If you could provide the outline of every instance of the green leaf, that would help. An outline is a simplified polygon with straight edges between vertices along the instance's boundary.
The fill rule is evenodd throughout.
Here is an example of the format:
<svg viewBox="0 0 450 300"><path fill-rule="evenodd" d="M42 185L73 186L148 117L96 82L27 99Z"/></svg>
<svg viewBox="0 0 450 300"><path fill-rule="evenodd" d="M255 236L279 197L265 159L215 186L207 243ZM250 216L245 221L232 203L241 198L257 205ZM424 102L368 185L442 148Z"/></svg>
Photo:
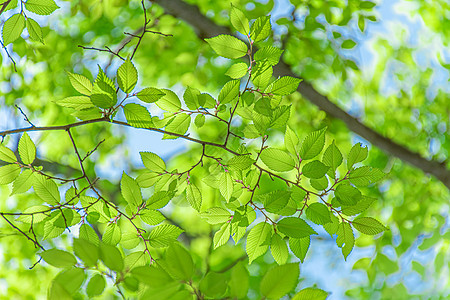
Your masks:
<svg viewBox="0 0 450 300"><path fill-rule="evenodd" d="M270 247L272 256L279 265L285 264L287 261L289 255L289 251L285 241L279 234L274 234L272 237Z"/></svg>
<svg viewBox="0 0 450 300"><path fill-rule="evenodd" d="M235 64L234 64L229 68L225 74L226 75L234 79L239 79L245 76L248 71L248 65L245 63L237 63Z"/></svg>
<svg viewBox="0 0 450 300"><path fill-rule="evenodd" d="M230 289L230 296L238 298L238 299L246 297L249 287L249 274L248 270L244 267L243 263L239 262L232 269L229 283Z"/></svg>
<svg viewBox="0 0 450 300"><path fill-rule="evenodd" d="M276 65L279 61L282 53L284 51L280 49L272 46L265 46L257 51L254 55L255 62L256 61L263 61L265 60L272 66Z"/></svg>
<svg viewBox="0 0 450 300"><path fill-rule="evenodd" d="M92 92L93 86L89 79L82 75L69 72L67 72L71 85L73 86L75 90L84 95L89 96L90 96Z"/></svg>
<svg viewBox="0 0 450 300"><path fill-rule="evenodd" d="M333 139L332 145L331 143L325 151L323 156L322 161L325 165L331 167L328 171L328 175L333 178L335 178L335 172L337 168L341 165L343 158L341 153L337 146L336 147L335 142Z"/></svg>
<svg viewBox="0 0 450 300"><path fill-rule="evenodd" d="M224 273L208 272L204 278L200 282L200 291L206 295L210 299L221 299L226 291L227 287L227 277Z"/></svg>
<svg viewBox="0 0 450 300"><path fill-rule="evenodd" d="M239 156L235 156L232 158L227 162L227 166L229 169L230 170L238 171L242 171L247 169L251 167L255 161L252 159L247 155L243 155Z"/></svg>
<svg viewBox="0 0 450 300"><path fill-rule="evenodd" d="M230 220L231 213L227 210L223 208L219 207L212 207L205 211L200 214L200 216L204 219L210 224L221 224Z"/></svg>
<svg viewBox="0 0 450 300"><path fill-rule="evenodd" d="M123 172L121 181L120 186L122 195L127 202L137 207L137 206L141 205L142 201L143 201L141 192L140 188L135 180L129 176L124 172Z"/></svg>
<svg viewBox="0 0 450 300"><path fill-rule="evenodd" d="M250 30L249 23L249 21L241 10L232 5L231 8L230 15L230 19L231 23L236 30L241 33L245 35L248 35Z"/></svg>
<svg viewBox="0 0 450 300"><path fill-rule="evenodd" d="M187 131L189 128L191 120L191 116L189 114L183 113L179 113L181 114L176 114L172 121L167 125L166 125L165 129L169 132L178 133L176 134L184 135ZM165 134L163 139L174 139L178 138L177 136L167 135Z"/></svg>
<svg viewBox="0 0 450 300"><path fill-rule="evenodd" d="M255 42L258 42L263 40L267 38L271 32L270 16L259 16L252 25L250 31L251 31L250 35L251 39Z"/></svg>
<svg viewBox="0 0 450 300"><path fill-rule="evenodd" d="M39 254L45 262L55 267L62 268L67 268L75 265L77 261L75 257L70 253L62 250L56 249L49 249Z"/></svg>
<svg viewBox="0 0 450 300"><path fill-rule="evenodd" d="M161 190L155 193L148 199L146 207L149 209L159 209L165 206L170 200L173 196L173 193L172 193L168 191L161 191Z"/></svg>
<svg viewBox="0 0 450 300"><path fill-rule="evenodd" d="M266 273L261 281L260 287L261 294L270 299L280 299L296 287L298 280L300 271L299 270L299 263L291 263L287 264L273 267Z"/></svg>
<svg viewBox="0 0 450 300"><path fill-rule="evenodd" d="M59 273L54 280L58 283L63 287L65 291L71 295L75 294L75 292L79 290L85 279L86 275L83 269L79 268L70 268L72 269L65 270ZM71 296L70 299L74 299Z"/></svg>
<svg viewBox="0 0 450 300"><path fill-rule="evenodd" d="M159 224L166 219L162 214L162 213L156 210L146 209L140 211L140 217L142 221L150 225L157 225Z"/></svg>
<svg viewBox="0 0 450 300"><path fill-rule="evenodd" d="M120 227L115 223L109 223L106 228L102 238L102 242L106 244L115 246L116 245L120 242L122 235L122 233Z"/></svg>
<svg viewBox="0 0 450 300"><path fill-rule="evenodd" d="M53 280L49 289L47 297L48 300L72 300L73 298L68 292L60 283L56 282Z"/></svg>
<svg viewBox="0 0 450 300"><path fill-rule="evenodd" d="M124 267L124 263L123 258L121 253L115 246L106 244L101 242L100 247L100 259L104 262L105 266L114 271L118 272L122 271Z"/></svg>
<svg viewBox="0 0 450 300"><path fill-rule="evenodd" d="M198 211L200 211L201 206L202 202L202 195L199 189L196 185L191 183L188 186L186 189L186 196L187 200L192 207L193 208Z"/></svg>
<svg viewBox="0 0 450 300"><path fill-rule="evenodd" d="M264 61L256 63L254 68L253 69L252 77L252 81L255 86L256 87L262 90L266 88L271 78L273 73L273 69L271 64L266 60L264 60Z"/></svg>
<svg viewBox="0 0 450 300"><path fill-rule="evenodd" d="M313 234L317 234L305 221L299 218L293 217L288 217L281 219L277 224L277 229L282 233L290 237L295 238L302 238Z"/></svg>
<svg viewBox="0 0 450 300"><path fill-rule="evenodd" d="M157 101L167 94L160 89L149 87L139 91L136 95L136 97L140 100L147 103L152 103Z"/></svg>
<svg viewBox="0 0 450 300"><path fill-rule="evenodd" d="M351 149L348 155L347 162L347 169L350 170L353 166L353 165L366 159L368 154L368 150L367 147L362 147L362 143L356 143Z"/></svg>
<svg viewBox="0 0 450 300"><path fill-rule="evenodd" d="M377 198L368 197L363 195L362 198L356 205L352 206L346 206L342 205L342 213L348 216L352 216L361 213L367 209L376 199Z"/></svg>
<svg viewBox="0 0 450 300"><path fill-rule="evenodd" d="M293 300L325 300L328 296L330 294L320 289L314 288L306 288L297 293L292 299Z"/></svg>
<svg viewBox="0 0 450 300"><path fill-rule="evenodd" d="M325 176L318 179L310 179L310 182L311 186L319 191L325 190L328 186L328 180L326 176Z"/></svg>
<svg viewBox="0 0 450 300"><path fill-rule="evenodd" d="M79 229L79 238L90 242L97 246L99 245L99 238L97 234L93 228L87 224L82 224Z"/></svg>
<svg viewBox="0 0 450 300"><path fill-rule="evenodd" d="M40 198L47 203L51 205L58 205L60 201L60 194L57 185L53 179L49 179L41 175L39 175L35 181L34 186L34 190L38 196Z"/></svg>
<svg viewBox="0 0 450 300"><path fill-rule="evenodd" d="M233 192L233 180L229 172L223 172L220 177L219 182L219 189L221 194L225 199L228 202L230 199Z"/></svg>
<svg viewBox="0 0 450 300"><path fill-rule="evenodd" d="M275 171L284 172L294 169L295 163L291 156L287 153L285 151L273 148L267 148L262 151L260 156L261 160L271 169Z"/></svg>
<svg viewBox="0 0 450 300"><path fill-rule="evenodd" d="M79 111L91 108L95 108L90 98L86 96L71 96L73 97L69 97L59 100L55 101L55 103L63 107L73 108L74 109Z"/></svg>
<svg viewBox="0 0 450 300"><path fill-rule="evenodd" d="M19 165L15 164L9 164L2 167L0 167L0 185L8 184L12 182L19 176L21 169Z"/></svg>
<svg viewBox="0 0 450 300"><path fill-rule="evenodd" d="M199 114L195 117L194 124L195 124L197 128L201 128L205 123L205 116L203 114Z"/></svg>
<svg viewBox="0 0 450 300"><path fill-rule="evenodd" d="M192 110L197 110L201 105L199 102L200 91L199 90L188 86L185 91L184 95L183 96L184 101L187 107Z"/></svg>
<svg viewBox="0 0 450 300"><path fill-rule="evenodd" d="M25 27L25 18L22 14L18 13L14 14L5 21L3 26L2 33L2 37L4 46L6 46L14 41L19 38L22 32Z"/></svg>
<svg viewBox="0 0 450 300"><path fill-rule="evenodd" d="M330 212L326 205L317 202L309 205L306 210L306 214L307 218L316 224L322 225L331 222L330 216Z"/></svg>
<svg viewBox="0 0 450 300"><path fill-rule="evenodd" d="M109 83L101 81L98 81L94 83L94 84L90 98L93 104L98 107L106 109L113 107L117 101L117 96L115 91L114 88L109 85Z"/></svg>
<svg viewBox="0 0 450 300"><path fill-rule="evenodd" d="M162 109L169 112L176 112L180 110L181 108L181 103L178 97L173 91L166 89L162 89L161 91L166 94L164 96L159 99L156 103L157 106Z"/></svg>
<svg viewBox="0 0 450 300"><path fill-rule="evenodd" d="M375 235L387 230L389 230L377 220L373 218L369 217L359 217L352 221L352 224L354 228L363 233L369 235Z"/></svg>
<svg viewBox="0 0 450 300"><path fill-rule="evenodd" d="M298 151L299 140L295 132L288 126L286 126L286 130L284 138L284 144L286 148L286 150L295 156L297 155Z"/></svg>
<svg viewBox="0 0 450 300"><path fill-rule="evenodd" d="M13 163L17 162L17 158L12 150L0 144L0 160L4 161L8 163Z"/></svg>
<svg viewBox="0 0 450 300"><path fill-rule="evenodd" d="M349 173L348 178L352 184L359 187L362 186L367 186L378 181L383 178L386 174L377 168L373 168L368 166L362 166L364 167L360 167L353 170Z"/></svg>
<svg viewBox="0 0 450 300"><path fill-rule="evenodd" d="M36 156L36 147L31 139L27 133L25 132L22 136L19 142L18 148L19 154L24 164L31 164L34 160Z"/></svg>
<svg viewBox="0 0 450 300"><path fill-rule="evenodd" d="M310 178L317 179L321 178L325 175L329 168L329 167L325 165L321 162L317 160L313 160L315 161L310 162L303 166L302 170L302 174L307 177Z"/></svg>
<svg viewBox="0 0 450 300"><path fill-rule="evenodd" d="M316 131L315 131L307 135L305 139L304 139L299 152L300 156L303 160L306 160L311 159L317 156L322 150L324 146L325 142L325 135L326 127L320 130Z"/></svg>
<svg viewBox="0 0 450 300"><path fill-rule="evenodd" d="M39 15L49 15L57 9L59 8L53 0L26 0L25 5L26 9L30 11Z"/></svg>
<svg viewBox="0 0 450 300"><path fill-rule="evenodd" d="M360 4L360 8L365 9L372 9L375 5L376 7L376 3L369 1L361 1Z"/></svg>
<svg viewBox="0 0 450 300"><path fill-rule="evenodd" d="M171 243L177 239L179 235L183 232L183 230L174 225L166 224L162 224L164 225L159 225L154 228L153 229L150 233L149 236L149 242L151 246L156 248L167 247Z"/></svg>
<svg viewBox="0 0 450 300"><path fill-rule="evenodd" d="M239 85L240 81L238 80L231 80L226 83L221 90L218 97L218 101L222 104L225 104L230 102L237 98L239 95Z"/></svg>
<svg viewBox="0 0 450 300"><path fill-rule="evenodd" d="M178 280L189 281L192 277L194 273L194 266L192 258L189 252L183 247L178 243L172 243L166 251L166 255L165 260L167 263L167 271L173 278Z"/></svg>
<svg viewBox="0 0 450 300"><path fill-rule="evenodd" d="M73 239L73 249L76 256L81 259L86 266L94 266L96 265L99 258L99 247L98 247L93 243L88 240L81 238L79 239Z"/></svg>
<svg viewBox="0 0 450 300"><path fill-rule="evenodd" d="M310 245L310 236L309 236L298 239L296 238L289 238L289 247L296 257L297 257L301 260L302 264L304 261Z"/></svg>
<svg viewBox="0 0 450 300"><path fill-rule="evenodd" d="M342 44L341 47L344 49L349 49L353 48L356 44L356 42L352 40L348 39L349 40L345 40Z"/></svg>
<svg viewBox="0 0 450 300"><path fill-rule="evenodd" d="M237 38L229 35L222 34L212 38L207 38L205 40L217 54L226 58L232 59L236 59L244 56L247 54L248 48L246 44Z"/></svg>
<svg viewBox="0 0 450 300"><path fill-rule="evenodd" d="M263 198L264 208L267 212L273 213L277 213L286 206L290 198L291 194L290 192L281 190L279 191L274 191L267 194L261 195L259 197Z"/></svg>
<svg viewBox="0 0 450 300"><path fill-rule="evenodd" d="M268 238L270 238L272 231L271 225L265 222L261 222L254 226L250 231L247 237L246 250L247 254L249 258L249 265L254 260L265 253L268 249L268 245L266 242Z"/></svg>
<svg viewBox="0 0 450 300"><path fill-rule="evenodd" d="M136 85L138 77L138 74L136 69L130 59L128 59L118 68L117 73L117 78L118 84L121 90L127 94L131 92L134 88Z"/></svg>
<svg viewBox="0 0 450 300"><path fill-rule="evenodd" d="M152 121L151 116L147 109L143 106L138 104L132 103L127 103L123 108L124 113L127 121L131 126L138 128L150 128L154 126L153 122Z"/></svg>
<svg viewBox="0 0 450 300"><path fill-rule="evenodd" d="M140 151L141 159L145 167L150 170L158 173L163 172L166 170L166 166L164 162L157 154L150 152L141 152Z"/></svg>
<svg viewBox="0 0 450 300"><path fill-rule="evenodd" d="M26 169L17 177L13 184L13 189L11 193L11 195L24 193L28 191L32 186L34 183L34 174L31 169Z"/></svg>
<svg viewBox="0 0 450 300"><path fill-rule="evenodd" d="M106 285L106 281L104 277L100 274L96 274L90 279L88 284L86 288L86 292L89 297L92 297L97 296L102 294L104 290Z"/></svg>
<svg viewBox="0 0 450 300"><path fill-rule="evenodd" d="M29 17L26 20L26 25L29 35L32 40L44 43L43 39L43 35L42 30L39 24L33 19Z"/></svg>
<svg viewBox="0 0 450 300"><path fill-rule="evenodd" d="M230 230L231 228L230 223L226 222L228 223L224 223L221 227L215 234L213 239L214 249L215 249L227 243L230 238Z"/></svg>
<svg viewBox="0 0 450 300"><path fill-rule="evenodd" d="M360 191L356 188L350 185L346 184L342 184L338 185L335 191L335 195L339 200L341 204L349 206L355 205L361 198L362 196Z"/></svg>
<svg viewBox="0 0 450 300"><path fill-rule="evenodd" d="M331 235L329 236L333 236L337 231L340 223L339 224L339 219L331 212L330 211L330 216L331 222L323 225L324 229Z"/></svg>
<svg viewBox="0 0 450 300"><path fill-rule="evenodd" d="M345 259L346 259L352 250L354 246L354 238L353 231L351 227L348 223L344 222L342 222L341 224L340 222L337 232L337 237L336 242L338 246L342 248L342 253Z"/></svg>
<svg viewBox="0 0 450 300"><path fill-rule="evenodd" d="M296 91L301 80L300 79L288 76L284 76L280 78L279 78L272 83L266 88L265 93L270 93L274 95L289 95Z"/></svg>

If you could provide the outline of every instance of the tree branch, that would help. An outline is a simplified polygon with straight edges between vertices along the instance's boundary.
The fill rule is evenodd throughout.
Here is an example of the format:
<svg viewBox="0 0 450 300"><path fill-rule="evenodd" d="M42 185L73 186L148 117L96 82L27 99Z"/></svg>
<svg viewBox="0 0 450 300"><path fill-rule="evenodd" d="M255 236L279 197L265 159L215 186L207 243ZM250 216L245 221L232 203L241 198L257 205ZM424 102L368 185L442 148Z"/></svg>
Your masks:
<svg viewBox="0 0 450 300"><path fill-rule="evenodd" d="M331 116L342 120L350 130L359 135L382 150L420 169L425 172L433 175L450 189L450 171L446 167L446 162L439 163L438 161L429 160L384 136L360 122L328 99L328 98L320 93L308 81L302 81L299 86L298 91L301 95L317 106ZM167 13L172 15L177 18L185 21L193 27L199 38L203 39L221 34L227 34L232 35L231 31L226 27L217 25L200 12L197 6L186 3L180 0L152 0L156 3L163 7ZM274 76L280 76L285 75L299 77L292 71L291 67L282 61L278 65L274 67Z"/></svg>

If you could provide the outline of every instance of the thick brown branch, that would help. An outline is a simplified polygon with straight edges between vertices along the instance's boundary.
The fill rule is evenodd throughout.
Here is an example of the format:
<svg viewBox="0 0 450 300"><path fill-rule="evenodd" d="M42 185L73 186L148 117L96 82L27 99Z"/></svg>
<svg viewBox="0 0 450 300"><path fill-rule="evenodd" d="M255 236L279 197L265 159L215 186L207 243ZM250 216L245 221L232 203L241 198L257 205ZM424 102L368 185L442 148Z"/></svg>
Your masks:
<svg viewBox="0 0 450 300"><path fill-rule="evenodd" d="M384 151L420 169L425 172L433 175L450 189L450 171L446 167L445 162L441 163L428 160L416 153L383 136L374 130L363 124L328 99L328 98L317 91L310 83L303 81L297 90L308 100L330 115L343 121L349 129L362 137ZM199 37L203 39L221 34L232 34L229 28L217 25L200 12L197 6L186 3L181 0L152 0L162 6L168 14L185 21L193 27ZM274 76L279 76L283 75L296 76L288 64L281 62L274 68Z"/></svg>

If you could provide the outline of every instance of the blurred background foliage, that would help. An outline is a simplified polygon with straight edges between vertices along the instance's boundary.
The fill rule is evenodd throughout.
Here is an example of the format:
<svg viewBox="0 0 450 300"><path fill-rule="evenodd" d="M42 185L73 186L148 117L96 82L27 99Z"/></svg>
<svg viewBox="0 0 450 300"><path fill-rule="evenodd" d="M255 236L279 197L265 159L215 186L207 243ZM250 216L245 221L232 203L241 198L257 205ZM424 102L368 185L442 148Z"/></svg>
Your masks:
<svg viewBox="0 0 450 300"><path fill-rule="evenodd" d="M428 159L443 162L449 169L450 129L449 71L450 5L446 0L423 1L419 0L374 1L268 0L263 1L235 0L233 4L245 12L249 19L271 14L275 35L265 42L284 49L283 60L300 76L344 110L381 134ZM334 140L345 154L354 142L362 142L371 146L367 164L390 172L388 178L378 186L366 189L365 193L378 199L367 214L375 216L392 229L377 238L362 236L356 240L357 247L346 263L333 242L324 231L313 241L305 263L301 266L302 288L316 282L321 289L333 292L331 299L375 299L445 299L450 292L449 271L450 266L448 221L450 192L440 181L382 151L351 132L341 120L329 116L297 93L286 100L294 105L289 123L301 139L313 130L328 126L327 144ZM44 28L44 44L29 40L26 34L7 48L17 64L17 73L3 49L0 76L0 130L23 127L27 125L14 105L19 105L36 126L66 124L77 120L53 102L74 94L65 72L79 73L93 79L100 64L112 77L121 61L107 53L83 49L78 46L118 49L125 38L124 32L137 32L142 26L143 18L140 0L115 0L95 1L81 0L76 1L56 1L61 8L52 15L36 19ZM149 35L143 40L134 60L140 74L139 85L173 89L179 92L189 85L216 96L220 88L228 79L224 74L232 62L219 57L196 35L196 28L168 14L156 3L146 2L153 30L174 36ZM118 198L118 179L123 169L136 175L141 167L135 158L139 150L155 151L168 161L170 166L179 168L196 162L198 150L182 142L136 144L135 140L156 140L154 135L103 124L93 124L76 129L77 141L83 151L90 151L102 139L106 139L87 167L89 172L102 177L101 190L112 199ZM37 259L33 245L13 232L5 222L0 222L0 296L12 299L36 299L46 294L47 285L57 271L43 264L28 270ZM183 198L166 213L191 235L184 237L201 269L204 255L210 255L210 269L219 271L245 255L244 248L228 244L211 252L210 247L213 229L188 208ZM77 161L72 151L70 142L63 133L48 132L31 134L38 147L38 155L45 169L66 176L77 174ZM229 27L230 1L185 0L199 8L199 12L217 24ZM9 196L8 187L0 189L0 211L23 210L34 202L28 195ZM249 268L252 277L251 286L258 290L258 275L262 275L273 263L269 254L258 259ZM212 122L194 135L204 138L218 135L221 129ZM66 246L70 235L47 243ZM19 135L5 140L15 150ZM130 54L136 42L132 40L122 52ZM2 24L12 12L7 10L0 17ZM207 198L212 203L215 198L211 191Z"/></svg>

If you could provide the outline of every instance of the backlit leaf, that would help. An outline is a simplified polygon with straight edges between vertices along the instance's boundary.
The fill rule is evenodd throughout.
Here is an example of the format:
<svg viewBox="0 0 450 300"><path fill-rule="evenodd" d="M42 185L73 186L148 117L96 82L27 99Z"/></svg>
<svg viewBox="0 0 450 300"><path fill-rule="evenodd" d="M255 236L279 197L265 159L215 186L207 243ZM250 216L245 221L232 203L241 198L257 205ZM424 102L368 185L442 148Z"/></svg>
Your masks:
<svg viewBox="0 0 450 300"><path fill-rule="evenodd" d="M299 272L299 263L292 263L273 267L265 274L261 282L260 286L260 290L263 295L268 298L273 299L279 299L286 295L289 292L294 289L298 282Z"/></svg>
<svg viewBox="0 0 450 300"><path fill-rule="evenodd" d="M224 34L213 37L213 38L204 39L218 55L228 58L232 59L236 59L241 57L247 54L248 49L246 44L240 40L235 37L228 35L222 35Z"/></svg>
<svg viewBox="0 0 450 300"><path fill-rule="evenodd" d="M263 150L260 156L261 160L271 169L275 171L283 172L292 170L295 166L295 163L291 156L287 153L285 151L273 148L268 148Z"/></svg>

